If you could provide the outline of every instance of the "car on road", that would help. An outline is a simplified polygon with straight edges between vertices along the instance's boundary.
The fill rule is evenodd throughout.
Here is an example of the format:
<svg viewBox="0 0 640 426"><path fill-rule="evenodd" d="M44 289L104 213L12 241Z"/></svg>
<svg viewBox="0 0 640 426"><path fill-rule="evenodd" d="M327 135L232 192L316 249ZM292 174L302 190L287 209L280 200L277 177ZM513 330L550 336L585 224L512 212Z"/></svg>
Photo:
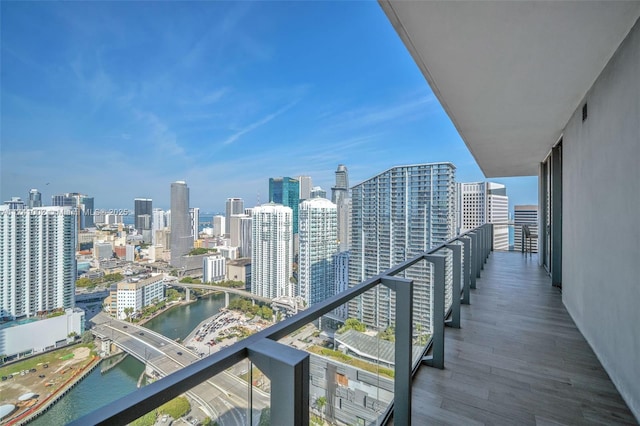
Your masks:
<svg viewBox="0 0 640 426"><path fill-rule="evenodd" d="M182 355L182 352L178 351L177 354L178 355Z"/></svg>
<svg viewBox="0 0 640 426"><path fill-rule="evenodd" d="M126 325L124 325L123 328L125 328L125 329L129 327Z"/></svg>
<svg viewBox="0 0 640 426"><path fill-rule="evenodd" d="M144 336L144 332L139 332L140 337L141 336Z"/></svg>

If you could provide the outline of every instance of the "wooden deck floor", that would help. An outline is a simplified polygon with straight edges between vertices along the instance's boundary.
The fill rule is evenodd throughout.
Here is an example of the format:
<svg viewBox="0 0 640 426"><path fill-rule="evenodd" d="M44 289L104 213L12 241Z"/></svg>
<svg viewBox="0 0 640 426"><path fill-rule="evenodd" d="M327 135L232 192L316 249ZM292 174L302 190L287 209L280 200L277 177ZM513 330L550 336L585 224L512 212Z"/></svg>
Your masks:
<svg viewBox="0 0 640 426"><path fill-rule="evenodd" d="M414 378L412 404L412 425L438 424L473 425L638 424L587 343L574 324L562 303L560 290L552 287L544 269L539 267L535 256L530 258L519 253L493 252L471 296L471 305L462 307L462 329L446 329L445 370L422 367Z"/></svg>

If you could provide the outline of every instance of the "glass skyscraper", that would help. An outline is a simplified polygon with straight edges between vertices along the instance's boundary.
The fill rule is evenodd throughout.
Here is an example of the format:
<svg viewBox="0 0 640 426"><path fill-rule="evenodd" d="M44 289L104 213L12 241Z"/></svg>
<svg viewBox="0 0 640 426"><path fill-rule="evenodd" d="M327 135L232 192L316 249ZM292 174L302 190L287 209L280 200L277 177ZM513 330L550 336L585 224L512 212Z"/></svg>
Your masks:
<svg viewBox="0 0 640 426"><path fill-rule="evenodd" d="M349 197L348 176L348 171L345 165L339 164L335 174L336 183L334 187L332 187L332 202L337 205L338 229L338 238L340 246L340 251L347 251L349 248L349 213L351 201Z"/></svg>
<svg viewBox="0 0 640 426"><path fill-rule="evenodd" d="M351 191L352 199L351 247L349 269L349 285L354 286L362 281L452 238L455 232L455 166L450 163L433 163L394 167L353 187ZM383 286L379 286L349 304L349 316L357 318L370 327L382 330L395 322L395 293ZM406 277L414 280L414 321L426 330L431 328L430 314L432 305L429 263L422 262L406 270Z"/></svg>
<svg viewBox="0 0 640 426"><path fill-rule="evenodd" d="M300 185L298 180L288 177L269 178L269 201L273 203L280 204L290 207L293 212L293 234L298 234L298 214L300 199Z"/></svg>
<svg viewBox="0 0 640 426"><path fill-rule="evenodd" d="M152 212L152 199L142 198L134 198L134 205L135 227L138 232L142 234L146 230L151 230L152 228L153 217Z"/></svg>
<svg viewBox="0 0 640 426"><path fill-rule="evenodd" d="M42 207L42 202L41 193L36 189L31 189L29 193L28 206L28 208L41 207Z"/></svg>
<svg viewBox="0 0 640 426"><path fill-rule="evenodd" d="M337 210L335 204L324 198L314 198L302 202L300 206L299 241L299 278L298 285L300 297L310 306L323 301L336 294L336 286L334 274L334 256L338 253L337 230Z"/></svg>
<svg viewBox="0 0 640 426"><path fill-rule="evenodd" d="M292 280L293 246L292 223L292 210L288 207L276 204L271 203L254 207L252 219L251 293L270 298L283 297L296 297L296 288Z"/></svg>
<svg viewBox="0 0 640 426"><path fill-rule="evenodd" d="M193 242L191 219L189 208L189 189L185 181L176 181L171 184L171 258L171 265L177 267L182 267L184 264L183 256L189 253L193 246Z"/></svg>

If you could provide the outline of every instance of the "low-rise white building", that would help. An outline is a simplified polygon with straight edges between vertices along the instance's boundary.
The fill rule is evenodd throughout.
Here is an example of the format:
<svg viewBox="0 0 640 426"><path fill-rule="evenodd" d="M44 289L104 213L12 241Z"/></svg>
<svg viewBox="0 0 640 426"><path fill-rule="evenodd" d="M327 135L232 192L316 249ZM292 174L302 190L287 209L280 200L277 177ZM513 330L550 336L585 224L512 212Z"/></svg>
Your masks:
<svg viewBox="0 0 640 426"><path fill-rule="evenodd" d="M149 278L143 279L132 278L117 284L115 294L112 293L105 301L105 305L109 307L110 314L115 316L119 319L126 319L127 315L124 310L132 307L132 313L142 310L142 308L161 301L165 299L165 288L162 273Z"/></svg>
<svg viewBox="0 0 640 426"><path fill-rule="evenodd" d="M33 317L0 325L0 352L5 358L20 357L42 352L64 346L75 335L80 336L85 330L85 314L83 310L78 308L65 310L63 315L39 320Z"/></svg>
<svg viewBox="0 0 640 426"><path fill-rule="evenodd" d="M208 283L213 283L217 282L224 281L226 276L226 258L219 254L205 257L203 259L203 282Z"/></svg>

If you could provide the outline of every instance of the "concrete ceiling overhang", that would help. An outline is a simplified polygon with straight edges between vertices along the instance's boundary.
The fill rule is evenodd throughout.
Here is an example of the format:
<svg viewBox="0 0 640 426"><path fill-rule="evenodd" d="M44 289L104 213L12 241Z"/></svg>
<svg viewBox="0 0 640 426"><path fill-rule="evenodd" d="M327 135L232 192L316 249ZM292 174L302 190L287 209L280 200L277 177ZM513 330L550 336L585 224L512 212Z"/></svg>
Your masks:
<svg viewBox="0 0 640 426"><path fill-rule="evenodd" d="M564 127L581 103L590 88L640 15L640 1L421 1L379 0L384 11L411 54L485 175L489 177L524 176L538 175L538 166L561 136Z"/></svg>

